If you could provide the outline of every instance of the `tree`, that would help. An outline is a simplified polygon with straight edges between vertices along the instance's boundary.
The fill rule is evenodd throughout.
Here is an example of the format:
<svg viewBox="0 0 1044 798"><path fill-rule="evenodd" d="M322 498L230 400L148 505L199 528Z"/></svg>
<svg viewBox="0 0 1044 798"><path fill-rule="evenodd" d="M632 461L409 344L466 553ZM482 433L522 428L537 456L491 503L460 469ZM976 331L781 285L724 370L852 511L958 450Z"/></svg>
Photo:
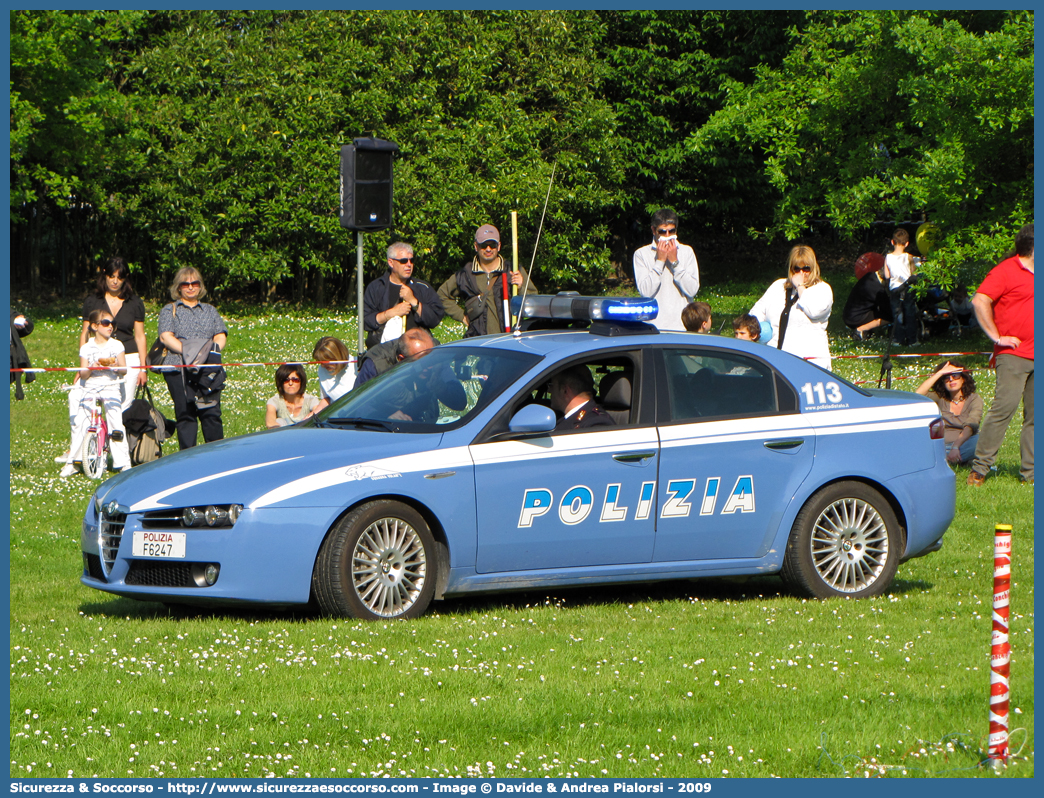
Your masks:
<svg viewBox="0 0 1044 798"><path fill-rule="evenodd" d="M520 210L524 255L533 241L552 167L558 169L538 266L547 283L598 281L607 268L600 215L617 201L621 174L610 106L597 98L594 43L599 37L598 20L591 14L458 12L413 13L176 12L169 14L169 31L135 57L129 68L138 143L128 167L144 179L122 198L152 237L165 270L183 261L199 265L218 286L261 280L273 286L285 279L344 271L355 240L339 226L337 166L340 145L367 133L398 143L395 229L367 237L367 262L384 269L383 247L396 237L413 241L421 257L426 277L436 282L460 264L478 224L493 220L507 233L509 210Z"/></svg>
<svg viewBox="0 0 1044 798"><path fill-rule="evenodd" d="M11 11L11 194L11 223L14 228L30 228L22 259L29 261L30 284L34 291L40 288L39 237L43 220L66 214L95 219L104 213L108 195L106 190L114 162L118 160L118 140L113 136L120 99L119 88L112 79L114 58L135 35L144 15L138 11L115 15L99 12Z"/></svg>
<svg viewBox="0 0 1044 798"><path fill-rule="evenodd" d="M792 31L793 46L780 68L759 67L753 84L731 83L727 105L690 138L689 147L698 159L722 158L731 153L765 153L764 172L774 193L775 211L770 224L750 232L768 238L802 236L815 220L825 220L843 235L853 236L876 220L931 219L946 236L928 268L929 277L949 285L963 260L994 260L1032 213L1033 93L1033 17L1031 12L867 12L809 12L806 26Z"/></svg>
<svg viewBox="0 0 1044 798"><path fill-rule="evenodd" d="M646 220L650 212L666 205L679 211L685 230L744 232L743 220L769 218L773 209L767 201L758 153L731 153L732 157L693 159L687 142L728 100L727 86L751 82L758 65L777 66L788 51L787 28L803 20L798 12L700 11L654 11L642 12L600 12L608 30L603 47L606 95L618 116L626 166L627 199L614 227L622 236L629 227L643 243L647 235Z"/></svg>

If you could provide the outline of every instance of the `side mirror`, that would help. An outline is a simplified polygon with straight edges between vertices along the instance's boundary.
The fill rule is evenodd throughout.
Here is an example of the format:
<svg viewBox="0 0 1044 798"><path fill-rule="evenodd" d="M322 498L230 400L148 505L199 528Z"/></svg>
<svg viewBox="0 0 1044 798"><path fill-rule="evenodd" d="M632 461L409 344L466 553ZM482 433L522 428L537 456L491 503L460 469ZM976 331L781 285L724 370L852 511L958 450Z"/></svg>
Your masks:
<svg viewBox="0 0 1044 798"><path fill-rule="evenodd" d="M557 424L554 411L547 407L537 404L531 404L520 409L511 419L509 423L509 431L513 433L539 433L552 431Z"/></svg>

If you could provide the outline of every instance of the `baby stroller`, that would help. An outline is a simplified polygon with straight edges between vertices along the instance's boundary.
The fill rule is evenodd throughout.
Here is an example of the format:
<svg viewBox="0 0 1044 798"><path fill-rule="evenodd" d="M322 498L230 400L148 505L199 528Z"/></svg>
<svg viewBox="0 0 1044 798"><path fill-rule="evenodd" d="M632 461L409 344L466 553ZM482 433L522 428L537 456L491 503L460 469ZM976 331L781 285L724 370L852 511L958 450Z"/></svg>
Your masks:
<svg viewBox="0 0 1044 798"><path fill-rule="evenodd" d="M923 294L917 297L916 301L918 313L919 331L919 339L923 340L944 335L951 330L955 323L955 318L949 303L950 292L937 285L933 285Z"/></svg>

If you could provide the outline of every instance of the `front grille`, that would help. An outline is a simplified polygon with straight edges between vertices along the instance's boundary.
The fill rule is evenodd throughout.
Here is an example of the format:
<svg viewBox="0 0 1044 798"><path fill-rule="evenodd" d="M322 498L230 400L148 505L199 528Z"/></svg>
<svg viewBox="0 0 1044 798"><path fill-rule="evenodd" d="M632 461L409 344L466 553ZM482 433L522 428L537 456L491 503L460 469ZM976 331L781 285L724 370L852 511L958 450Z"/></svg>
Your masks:
<svg viewBox="0 0 1044 798"><path fill-rule="evenodd" d="M182 526L182 520L183 510L180 508L167 508L165 509L146 512L142 516L142 524L143 528L148 529L177 528Z"/></svg>
<svg viewBox="0 0 1044 798"><path fill-rule="evenodd" d="M125 578L126 585L184 588L194 588L199 586L193 576L193 568L200 569L200 565L196 563L131 560L129 570Z"/></svg>
<svg viewBox="0 0 1044 798"><path fill-rule="evenodd" d="M110 571L116 559L126 520L126 514L117 514L110 517L103 516L99 523L99 542L104 570L106 574Z"/></svg>
<svg viewBox="0 0 1044 798"><path fill-rule="evenodd" d="M84 554L85 565L85 569L89 577L101 581L105 581L105 576L99 556L94 554Z"/></svg>

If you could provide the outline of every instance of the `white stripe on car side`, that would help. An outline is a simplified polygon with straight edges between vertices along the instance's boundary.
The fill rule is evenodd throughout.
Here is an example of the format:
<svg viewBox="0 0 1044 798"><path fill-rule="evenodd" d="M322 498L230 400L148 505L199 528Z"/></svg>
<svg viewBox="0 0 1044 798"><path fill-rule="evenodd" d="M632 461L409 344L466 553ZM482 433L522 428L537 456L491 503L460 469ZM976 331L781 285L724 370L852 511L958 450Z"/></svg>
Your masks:
<svg viewBox="0 0 1044 798"><path fill-rule="evenodd" d="M633 429L595 428L600 431L589 430L581 433L533 438L528 440L484 443L471 447L476 465L502 463L524 460L565 457L577 454L612 454L647 450L658 445L655 428Z"/></svg>
<svg viewBox="0 0 1044 798"><path fill-rule="evenodd" d="M133 513L151 509L171 506L160 503L163 498L179 491L228 476L256 469L301 459L297 456L243 467L210 475L177 485L147 497L137 502L128 509Z"/></svg>
<svg viewBox="0 0 1044 798"><path fill-rule="evenodd" d="M393 479L407 473L414 473L435 469L443 471L459 467L470 467L472 463L467 447L456 447L447 449L439 449L375 460L340 467L302 477L280 486L259 497L248 506L253 509L266 507L334 486L364 479L376 480Z"/></svg>
<svg viewBox="0 0 1044 798"><path fill-rule="evenodd" d="M938 407L932 402L917 402L903 405L857 409L844 409L815 411L804 414L810 423L819 428L841 425L920 419L931 419L939 417Z"/></svg>

